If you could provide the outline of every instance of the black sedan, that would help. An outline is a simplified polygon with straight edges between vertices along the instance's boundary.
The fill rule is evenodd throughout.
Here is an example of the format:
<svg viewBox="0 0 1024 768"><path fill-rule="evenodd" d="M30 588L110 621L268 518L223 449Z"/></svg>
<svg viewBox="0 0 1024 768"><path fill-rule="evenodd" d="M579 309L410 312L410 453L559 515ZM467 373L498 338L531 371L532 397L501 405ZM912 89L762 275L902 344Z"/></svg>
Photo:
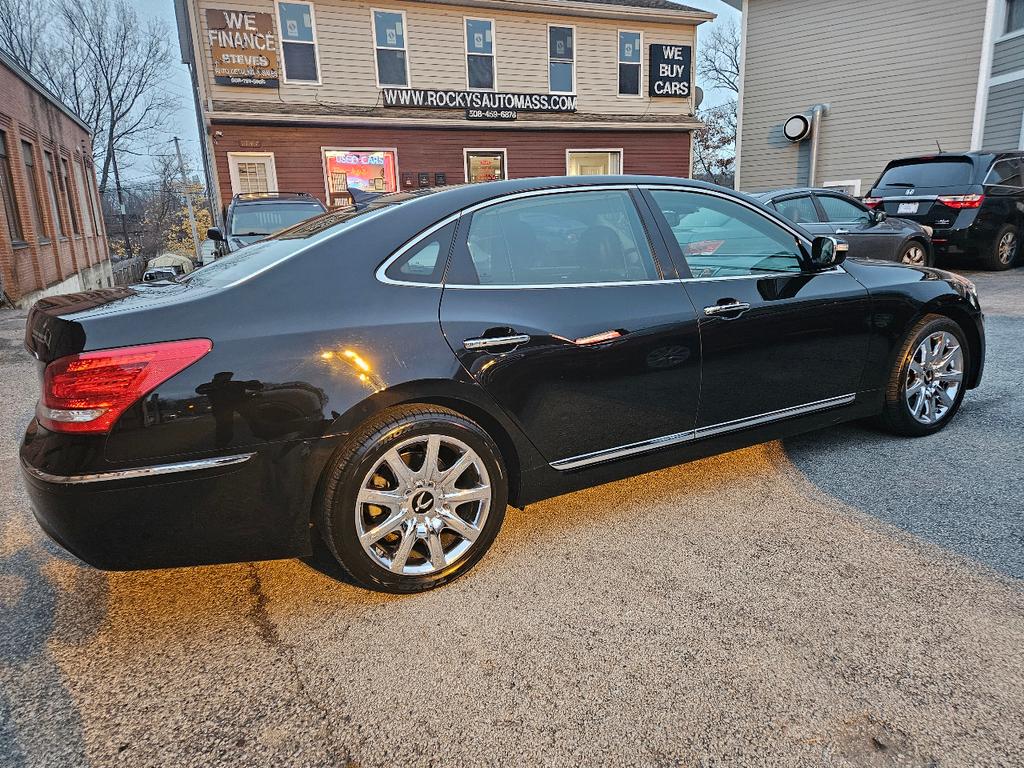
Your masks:
<svg viewBox="0 0 1024 768"><path fill-rule="evenodd" d="M932 266L934 262L930 227L906 219L891 217L883 210L869 208L854 198L831 189L792 188L757 194L758 199L813 235L835 236L849 245L848 256L895 261L918 266Z"/></svg>
<svg viewBox="0 0 1024 768"><path fill-rule="evenodd" d="M327 213L173 281L43 299L30 311L25 344L39 361L42 397L19 454L36 515L43 529L67 549L98 568L125 569L310 555L318 535L357 583L380 590L408 593L446 583L479 561L499 531L506 508L770 439L868 417L899 435L929 435L945 427L981 376L984 358L983 317L971 282L935 269L844 259L833 238L815 237L749 198L708 185L673 178L616 176L517 180L384 196L364 208Z"/></svg>

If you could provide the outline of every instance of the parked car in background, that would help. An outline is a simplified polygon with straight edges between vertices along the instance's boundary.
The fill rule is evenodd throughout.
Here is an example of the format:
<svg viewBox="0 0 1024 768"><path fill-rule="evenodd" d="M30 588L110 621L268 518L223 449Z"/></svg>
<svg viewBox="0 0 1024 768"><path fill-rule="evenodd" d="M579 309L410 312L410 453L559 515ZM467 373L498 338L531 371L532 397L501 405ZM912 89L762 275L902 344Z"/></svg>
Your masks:
<svg viewBox="0 0 1024 768"><path fill-rule="evenodd" d="M217 242L217 255L222 256L326 211L326 207L317 199L306 192L266 192L235 195L225 210L225 231L215 227L208 230L207 237Z"/></svg>
<svg viewBox="0 0 1024 768"><path fill-rule="evenodd" d="M195 268L195 263L188 257L177 253L166 252L148 261L142 278L143 282L150 282L160 280L172 280L189 273Z"/></svg>
<svg viewBox="0 0 1024 768"><path fill-rule="evenodd" d="M991 152L980 151L963 153L945 153L899 159L889 163L864 200L869 207L933 227L932 241L937 255L963 255L974 259L986 269L1001 270L1013 267L1020 255L1021 230L1024 225L1024 151Z"/></svg>
<svg viewBox="0 0 1024 768"><path fill-rule="evenodd" d="M870 209L855 198L831 189L789 188L753 195L791 221L800 225L813 235L835 236L849 244L848 257L881 259L919 266L930 266L933 262L931 239L931 228L905 219L889 217L885 211Z"/></svg>
<svg viewBox="0 0 1024 768"><path fill-rule="evenodd" d="M384 195L362 208L337 209L234 253L177 281L40 300L28 315L25 344L41 366L41 400L19 454L36 515L49 535L90 564L119 569L310 555L318 535L356 582L373 589L410 593L447 583L480 560L497 534L506 510L581 488L808 430L870 416L899 436L931 435L944 428L983 373L984 323L973 284L951 273L871 260L845 260L834 237L815 237L744 195L686 179L610 176L535 178Z"/></svg>

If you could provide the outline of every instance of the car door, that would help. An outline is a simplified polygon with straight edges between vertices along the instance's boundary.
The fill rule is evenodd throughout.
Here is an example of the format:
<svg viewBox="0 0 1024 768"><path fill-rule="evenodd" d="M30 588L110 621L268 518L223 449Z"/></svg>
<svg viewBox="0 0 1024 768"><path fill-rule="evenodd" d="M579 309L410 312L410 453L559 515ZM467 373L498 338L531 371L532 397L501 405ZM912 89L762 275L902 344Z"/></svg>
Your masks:
<svg viewBox="0 0 1024 768"><path fill-rule="evenodd" d="M698 313L702 352L702 384L697 420L697 437L756 423L845 404L854 400L864 368L871 329L871 301L864 287L840 267L814 273L801 267L804 260L797 231L739 199L710 191L651 187L645 191L672 244L679 245L672 252L691 276L682 281Z"/></svg>
<svg viewBox="0 0 1024 768"><path fill-rule="evenodd" d="M773 207L786 219L801 226L812 235L832 235L834 228L823 219L809 192L800 194L790 195L773 200Z"/></svg>
<svg viewBox="0 0 1024 768"><path fill-rule="evenodd" d="M887 219L878 222L867 208L854 200L839 195L818 192L814 195L822 211L823 217L833 228L833 232L836 237L848 243L849 247L848 256L852 257L894 260L898 259L898 250L904 239L902 228L895 221Z"/></svg>
<svg viewBox="0 0 1024 768"><path fill-rule="evenodd" d="M511 195L463 214L443 292L439 316L446 339L465 369L519 425L545 458L559 469L570 469L688 439L696 417L700 370L700 348L696 311L680 289L649 211L636 206L637 191L624 187L575 188Z"/></svg>

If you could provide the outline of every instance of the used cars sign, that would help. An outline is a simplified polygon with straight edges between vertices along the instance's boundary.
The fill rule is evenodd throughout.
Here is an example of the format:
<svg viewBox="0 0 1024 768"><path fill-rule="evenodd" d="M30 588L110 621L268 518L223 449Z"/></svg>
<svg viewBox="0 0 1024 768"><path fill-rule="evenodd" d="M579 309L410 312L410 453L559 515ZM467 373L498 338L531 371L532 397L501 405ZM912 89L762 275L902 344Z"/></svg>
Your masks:
<svg viewBox="0 0 1024 768"><path fill-rule="evenodd" d="M690 97L691 91L692 47L687 45L665 44L651 44L649 48L649 95L653 97Z"/></svg>

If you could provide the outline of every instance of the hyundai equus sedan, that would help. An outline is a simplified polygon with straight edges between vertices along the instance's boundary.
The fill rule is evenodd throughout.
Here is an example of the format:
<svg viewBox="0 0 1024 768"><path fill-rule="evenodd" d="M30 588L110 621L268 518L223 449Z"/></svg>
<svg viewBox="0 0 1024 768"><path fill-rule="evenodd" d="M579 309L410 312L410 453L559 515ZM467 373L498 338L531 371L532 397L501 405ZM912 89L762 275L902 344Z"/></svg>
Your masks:
<svg viewBox="0 0 1024 768"><path fill-rule="evenodd" d="M832 237L816 237L743 195L673 177L615 177L529 179L383 196L364 209L329 212L173 281L43 299L29 313L25 344L38 361L42 395L19 454L37 517L45 532L81 559L103 569L129 569L310 555L318 536L357 583L382 591L411 592L441 585L473 567L495 539L509 504L518 507L566 492L776 438L868 417L900 436L928 435L944 428L981 377L985 353L982 314L971 282L927 267L847 260Z"/></svg>

